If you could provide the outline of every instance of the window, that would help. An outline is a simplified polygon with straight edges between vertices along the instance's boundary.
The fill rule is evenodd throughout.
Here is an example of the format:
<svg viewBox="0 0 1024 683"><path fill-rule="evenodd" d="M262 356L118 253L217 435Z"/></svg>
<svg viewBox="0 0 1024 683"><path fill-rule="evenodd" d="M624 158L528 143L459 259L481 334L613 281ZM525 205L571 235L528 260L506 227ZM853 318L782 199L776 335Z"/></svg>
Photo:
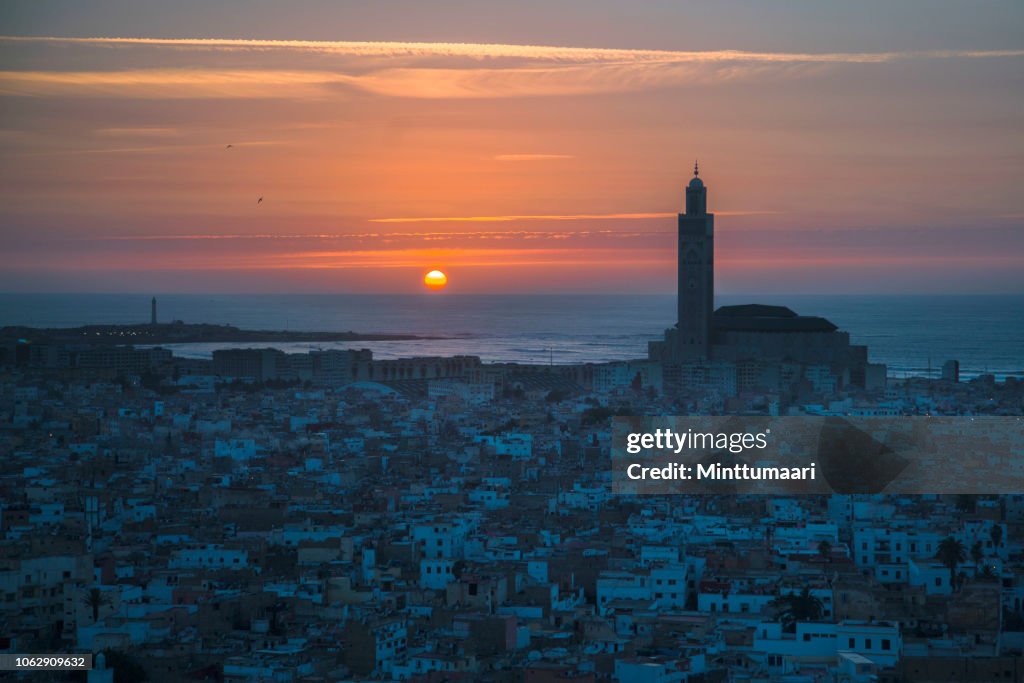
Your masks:
<svg viewBox="0 0 1024 683"><path fill-rule="evenodd" d="M891 641L888 639L883 639L881 642L881 648L883 651L887 651L891 650Z"/></svg>
<svg viewBox="0 0 1024 683"><path fill-rule="evenodd" d="M866 638L865 641L865 649L871 649L872 647L872 641L870 638Z"/></svg>
<svg viewBox="0 0 1024 683"><path fill-rule="evenodd" d="M849 638L848 641L848 647L852 650L855 646L855 639L853 638Z"/></svg>
<svg viewBox="0 0 1024 683"><path fill-rule="evenodd" d="M811 635L808 633L804 633L803 636L803 641L808 643L811 639Z"/></svg>

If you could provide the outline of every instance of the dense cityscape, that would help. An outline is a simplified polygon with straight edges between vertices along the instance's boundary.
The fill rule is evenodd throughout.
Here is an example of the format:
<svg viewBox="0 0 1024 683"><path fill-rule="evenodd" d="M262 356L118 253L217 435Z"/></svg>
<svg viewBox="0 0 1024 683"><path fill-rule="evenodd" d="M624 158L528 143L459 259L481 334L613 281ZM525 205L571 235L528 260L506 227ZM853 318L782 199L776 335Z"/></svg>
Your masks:
<svg viewBox="0 0 1024 683"><path fill-rule="evenodd" d="M607 482L610 414L679 414L687 409L767 413L773 396L697 396L680 403L624 364L592 367L589 382L560 367L484 366L469 359L374 361L368 352L327 352L298 357L253 350L222 354L206 362L143 351L153 364L143 370L93 367L65 370L7 363L2 374L2 593L6 652L120 650L145 667L150 680L604 680L638 681L795 680L930 680L955 670L959 680L1020 680L1019 653L1024 641L1021 528L1024 496L973 498L839 496L786 498L714 496L639 498L612 495ZM917 379L891 385L875 395L820 394L808 383L786 414L885 410L889 414L1020 414L1022 385L983 378L967 383ZM391 381L332 380L328 358L338 366L364 366ZM936 555L950 536L967 554L950 566ZM244 357L267 372L256 377L231 374Z"/></svg>
<svg viewBox="0 0 1024 683"><path fill-rule="evenodd" d="M221 349L207 359L183 358L163 348L7 335L0 350L0 653L103 652L105 665L88 673L88 681L349 681L360 680L548 682L899 682L1024 680L1024 496L912 496L618 495L610 487L611 418L628 415L768 415L801 416L1022 415L1024 382L987 375L960 382L955 360L945 364L942 378L892 378L830 321L756 303L713 310L713 222L696 168L679 221L679 321L637 361L579 365L484 363L474 356L377 359L367 348L286 353L270 347ZM16 674L46 681L46 672Z"/></svg>

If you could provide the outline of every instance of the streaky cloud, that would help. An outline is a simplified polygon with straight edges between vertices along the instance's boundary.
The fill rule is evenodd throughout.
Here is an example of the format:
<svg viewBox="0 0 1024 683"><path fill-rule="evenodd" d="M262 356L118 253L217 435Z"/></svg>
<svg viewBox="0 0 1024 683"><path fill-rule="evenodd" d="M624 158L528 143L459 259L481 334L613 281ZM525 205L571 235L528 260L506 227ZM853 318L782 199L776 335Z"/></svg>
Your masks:
<svg viewBox="0 0 1024 683"><path fill-rule="evenodd" d="M221 70L217 69L174 68L170 69L134 69L107 71L0 71L0 95L33 96L124 96L148 99L215 98L269 98L300 95L321 96L325 95L324 85L351 82L353 78L342 74L328 72L292 70L244 69Z"/></svg>
<svg viewBox="0 0 1024 683"><path fill-rule="evenodd" d="M576 158L572 155L560 154L500 154L493 157L495 161L512 162L545 161L548 160L563 160Z"/></svg>
<svg viewBox="0 0 1024 683"><path fill-rule="evenodd" d="M205 38L89 37L31 36L0 36L1 42L14 42L91 45L98 46L191 48L201 50L277 50L379 57L436 57L513 58L570 62L620 61L631 60L679 62L737 61L878 63L905 59L1023 57L1024 50L951 50L809 53L784 53L732 50L684 51L481 43L331 41Z"/></svg>
<svg viewBox="0 0 1024 683"><path fill-rule="evenodd" d="M430 99L458 99L568 96L637 91L693 85L715 85L739 81L814 77L840 65L874 65L913 60L1019 58L1024 50L956 50L814 53L725 50L683 51L493 44L257 40L249 39L76 38L0 36L0 44L40 43L126 49L152 48L214 52L245 51L261 54L274 50L297 54L329 54L340 59L328 68L319 59L315 68L268 69L218 68L213 63L190 68L129 68L118 70L9 70L0 72L0 94L19 96L115 96L151 99L212 98L296 98L321 99L341 96L347 88L390 97Z"/></svg>
<svg viewBox="0 0 1024 683"><path fill-rule="evenodd" d="M590 220L631 220L676 217L676 213L611 213L608 214L535 215L470 216L448 217L404 217L374 218L368 220L375 223L413 223L446 222L503 222L526 221L567 221ZM726 211L715 211L715 215L730 216L740 216L769 215L777 213L773 211Z"/></svg>

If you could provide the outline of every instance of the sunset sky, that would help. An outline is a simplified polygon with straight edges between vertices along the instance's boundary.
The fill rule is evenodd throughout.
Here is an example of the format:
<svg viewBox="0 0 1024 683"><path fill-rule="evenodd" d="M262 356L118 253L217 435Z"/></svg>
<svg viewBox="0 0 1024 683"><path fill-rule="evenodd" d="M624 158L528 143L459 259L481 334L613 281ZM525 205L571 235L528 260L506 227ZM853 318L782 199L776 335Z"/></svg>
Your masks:
<svg viewBox="0 0 1024 683"><path fill-rule="evenodd" d="M764 3L581 0L569 2L124 2L8 2L0 11L0 291L221 292L410 292L423 290L423 274L436 267L448 273L450 292L672 292L675 285L675 218L697 157L716 219L719 292L1024 292L1024 2L910 2Z"/></svg>

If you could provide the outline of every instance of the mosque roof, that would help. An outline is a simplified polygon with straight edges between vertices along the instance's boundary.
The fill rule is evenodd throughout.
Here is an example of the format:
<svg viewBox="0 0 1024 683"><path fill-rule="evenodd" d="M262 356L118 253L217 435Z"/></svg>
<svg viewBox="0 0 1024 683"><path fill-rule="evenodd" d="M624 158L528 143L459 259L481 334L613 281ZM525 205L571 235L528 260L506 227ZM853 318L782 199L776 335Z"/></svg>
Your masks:
<svg viewBox="0 0 1024 683"><path fill-rule="evenodd" d="M715 329L726 331L796 332L832 332L839 328L826 319L818 316L800 316L787 307L781 306L757 304L722 306L714 312L713 323Z"/></svg>

